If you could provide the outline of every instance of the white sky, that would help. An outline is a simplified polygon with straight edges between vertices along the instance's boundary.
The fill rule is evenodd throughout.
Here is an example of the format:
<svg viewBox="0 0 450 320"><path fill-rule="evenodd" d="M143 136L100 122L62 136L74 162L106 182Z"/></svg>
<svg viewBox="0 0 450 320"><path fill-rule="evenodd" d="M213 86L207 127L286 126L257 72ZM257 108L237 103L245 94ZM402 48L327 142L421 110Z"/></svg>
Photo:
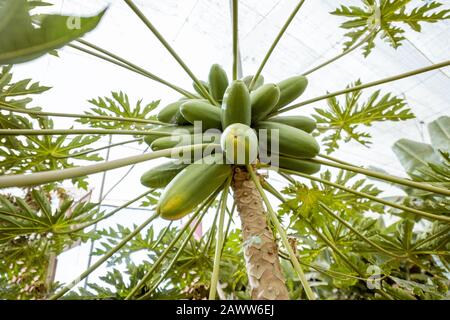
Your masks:
<svg viewBox="0 0 450 320"><path fill-rule="evenodd" d="M16 66L14 72L16 79L30 78L55 88L35 99L34 103L49 111L80 113L89 108L88 99L110 95L111 91L125 91L133 102L141 98L146 102L162 99L161 107L179 98L179 94L146 78L71 49L60 50L60 58L46 56L33 62ZM231 72L231 33L229 4L228 0L136 0L135 2L170 43L199 78L206 79L211 64L218 63ZM360 78L365 83L450 59L450 21L437 24L425 26L420 34L408 30L406 43L396 51L379 40L375 51L366 59L357 51L308 77L310 85L301 100L344 88L348 84ZM401 123L382 123L369 129L373 136L373 145L369 149L355 143L349 143L333 155L353 163L376 166L399 175L403 172L390 148L399 137L427 141L426 129L420 122L430 122L440 115L449 114L450 69L447 68L367 90L369 94L377 89L405 95L417 119ZM59 0L53 8L54 12L86 15L95 13L109 3L110 8L98 29L86 36L87 40L113 52L186 89L191 89L192 82L151 33L122 1ZM263 72L267 82L276 82L315 66L340 52L343 40L343 31L337 27L343 20L329 14L339 3L352 4L360 1L315 0L306 2L291 25L267 64ZM244 75L255 72L263 56L297 2L293 0L240 0L240 36ZM105 203L119 205L143 192L145 188L140 185L139 178L152 165L144 163L137 166L121 185L108 196ZM85 269L87 258L87 245L66 252L60 259L57 280L70 281ZM142 221L150 212L138 213L134 211L120 213L104 225L123 224L127 226ZM111 153L111 159L142 153L144 146L130 145L114 148ZM106 176L106 191L126 172L126 168L108 172ZM102 174L90 176L96 201ZM56 128L78 127L69 119L56 119ZM292 113L309 115L314 107L324 107L325 103L320 102ZM113 137L113 143L128 138ZM98 146L108 144L106 136ZM93 276L105 273L103 268ZM448 5L450 0L440 0Z"/></svg>

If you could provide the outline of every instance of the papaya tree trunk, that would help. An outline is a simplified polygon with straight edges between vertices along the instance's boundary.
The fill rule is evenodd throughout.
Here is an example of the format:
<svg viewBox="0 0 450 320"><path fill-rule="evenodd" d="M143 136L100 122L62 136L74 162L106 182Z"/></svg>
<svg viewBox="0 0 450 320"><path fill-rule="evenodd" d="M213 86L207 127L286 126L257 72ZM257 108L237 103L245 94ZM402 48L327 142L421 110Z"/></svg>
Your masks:
<svg viewBox="0 0 450 320"><path fill-rule="evenodd" d="M278 248L271 230L269 229L264 211L262 199L255 185L246 169L241 167L236 167L234 170L233 188L235 200L240 217L242 226L243 247L249 284L251 288L251 296L253 300L285 300L289 299L288 291L285 282L278 256Z"/></svg>

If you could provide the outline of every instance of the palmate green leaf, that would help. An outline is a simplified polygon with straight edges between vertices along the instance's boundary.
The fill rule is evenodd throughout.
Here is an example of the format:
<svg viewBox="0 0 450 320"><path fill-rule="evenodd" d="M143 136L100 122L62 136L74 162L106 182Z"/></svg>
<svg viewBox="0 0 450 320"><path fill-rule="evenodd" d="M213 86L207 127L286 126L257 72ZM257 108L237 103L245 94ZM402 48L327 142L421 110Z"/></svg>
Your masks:
<svg viewBox="0 0 450 320"><path fill-rule="evenodd" d="M405 24L415 31L420 32L422 23L435 23L450 18L450 9L442 9L442 3L435 1L424 1L421 3L413 2L410 0L380 0L379 2L375 0L361 0L361 6L348 6L342 5L330 14L347 18L347 21L341 24L341 28L351 31L346 33L348 40L344 44L344 50L347 50L366 37L371 34L363 49L363 54L366 58L375 46L375 40L378 36L382 39L390 44L393 48L398 48L405 39L405 31L403 27Z"/></svg>
<svg viewBox="0 0 450 320"><path fill-rule="evenodd" d="M25 108L32 100L31 95L40 94L47 91L52 87L42 86L38 82L32 82L31 79L26 79L15 82L12 81L13 77L12 71L12 66L4 66L0 72L0 102L5 103L8 107ZM31 108L34 110L40 110L40 108ZM0 112L2 106L0 103Z"/></svg>
<svg viewBox="0 0 450 320"><path fill-rule="evenodd" d="M360 130L361 126L370 126L374 123L388 121L402 121L415 118L405 100L399 97L394 96L390 93L382 95L380 90L375 92L364 102L360 102L362 93L360 90L345 94L345 99L342 103L335 97L327 99L328 109L315 108L316 114L312 115L320 125L319 132L326 133L321 142L328 148L326 150L328 154L336 150L339 146L339 142L343 140L346 142L354 140L366 146L370 143L371 134ZM356 86L361 84L360 79L353 84L349 85L348 87Z"/></svg>
<svg viewBox="0 0 450 320"><path fill-rule="evenodd" d="M86 112L84 114L107 116L133 118L151 120L156 120L156 116L150 114L159 106L159 100L151 102L143 106L142 104L142 100L138 100L134 106L131 106L128 95L122 92L112 92L112 98L108 97L93 99L89 100L90 103L96 107L91 107L90 111ZM131 122L106 121L91 119L81 119L78 121L84 124L88 124L92 127L111 129L130 129L145 128L145 124L139 124Z"/></svg>
<svg viewBox="0 0 450 320"><path fill-rule="evenodd" d="M435 150L441 152L450 152L450 116L442 116L428 124L428 129L432 145Z"/></svg>
<svg viewBox="0 0 450 320"><path fill-rule="evenodd" d="M39 27L35 27L32 22L29 12L30 8L26 0L0 0L0 64L14 64L26 62L37 58L55 49L62 47L68 43L82 36L96 27L105 13L105 9L96 16L89 17L63 16L57 15L41 15L39 18L40 22Z"/></svg>
<svg viewBox="0 0 450 320"><path fill-rule="evenodd" d="M100 136L86 135L81 135L73 137L63 136L38 136L18 137L10 136L4 137L0 136L0 140L2 143L0 147L0 174L18 174L22 173L44 171L69 168L75 166L70 155L89 150L88 146L99 140ZM5 129L36 129L30 121L25 118L20 116L4 115L0 114L0 128ZM53 129L53 121L46 118L38 118L39 129ZM102 159L98 154L94 153L75 157L77 159L91 161L101 161ZM86 177L81 177L73 180L73 182L83 189L87 189Z"/></svg>
<svg viewBox="0 0 450 320"><path fill-rule="evenodd" d="M52 194L33 188L26 198L22 199L18 197L0 195L0 242L6 242L19 237L34 235L38 235L44 237L57 231L66 230L90 222L94 216L98 215L98 210L94 209L95 204L83 202L75 204L73 198L67 198L60 202L59 206L55 209L52 203Z"/></svg>

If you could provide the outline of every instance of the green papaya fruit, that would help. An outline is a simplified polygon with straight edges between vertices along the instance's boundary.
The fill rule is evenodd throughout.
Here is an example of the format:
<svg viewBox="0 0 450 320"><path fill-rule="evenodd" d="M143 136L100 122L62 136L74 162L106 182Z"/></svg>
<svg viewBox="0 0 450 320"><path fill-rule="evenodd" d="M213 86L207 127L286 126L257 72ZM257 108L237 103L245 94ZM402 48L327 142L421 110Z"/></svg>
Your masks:
<svg viewBox="0 0 450 320"><path fill-rule="evenodd" d="M162 122L167 123L182 125L185 125L190 123L184 118L180 112L180 106L188 100L184 99L169 104L162 109L157 115L157 119Z"/></svg>
<svg viewBox="0 0 450 320"><path fill-rule="evenodd" d="M157 166L152 168L146 172L142 175L140 180L141 184L149 188L153 188L157 189L166 187L174 177L186 167L189 165L187 164L181 163L177 161L170 161Z"/></svg>
<svg viewBox="0 0 450 320"><path fill-rule="evenodd" d="M221 66L217 64L212 64L209 74L209 82L210 92L212 96L216 101L221 102L229 83L227 75L225 71Z"/></svg>
<svg viewBox="0 0 450 320"><path fill-rule="evenodd" d="M160 126L162 127L157 127L150 130L149 129L149 134L144 137L144 142L148 145L150 146L153 141L157 139L162 137L174 135L178 135L193 134L194 132L194 126ZM155 132L155 135L150 133Z"/></svg>
<svg viewBox="0 0 450 320"><path fill-rule="evenodd" d="M264 83L264 79L263 75L259 75L252 89L252 91L257 89L263 85ZM249 89L252 80L254 76L252 75L248 75L250 76L245 76L242 80Z"/></svg>
<svg viewBox="0 0 450 320"><path fill-rule="evenodd" d="M314 137L302 130L281 123L262 121L255 125L259 135L259 139L261 140L262 129L267 129L267 148L272 148L273 143L278 143L279 149L279 154L292 157L305 158L313 158L319 154L320 147ZM275 141L276 137L276 133L278 133L278 141Z"/></svg>
<svg viewBox="0 0 450 320"><path fill-rule="evenodd" d="M265 118L274 108L277 104L280 97L280 90L277 85L273 84L266 84L251 92L250 96L251 102L251 110L252 122L256 122L261 120Z"/></svg>
<svg viewBox="0 0 450 320"><path fill-rule="evenodd" d="M157 207L157 211L162 218L169 220L177 220L182 218L191 212L200 204L204 201L213 193L219 189L232 174L231 166L223 163L223 154L206 157L188 166L179 173L167 186L160 197ZM220 160L222 157L222 163L217 164L215 159Z"/></svg>
<svg viewBox="0 0 450 320"><path fill-rule="evenodd" d="M251 122L251 108L250 95L248 89L243 81L237 80L230 84L225 93L222 105L222 128L225 129L230 125L236 123L241 123L250 126Z"/></svg>
<svg viewBox="0 0 450 320"><path fill-rule="evenodd" d="M296 76L289 78L282 81L277 84L280 90L280 98L274 110L277 110L289 104L295 100L300 96L301 96L306 89L308 82L307 78L303 76Z"/></svg>
<svg viewBox="0 0 450 320"><path fill-rule="evenodd" d="M317 126L315 120L311 118L304 116L277 116L279 117L275 117L267 119L265 121L274 122L285 124L302 130L308 133L310 133L315 130Z"/></svg>
<svg viewBox="0 0 450 320"><path fill-rule="evenodd" d="M213 105L208 103L203 100L195 99L190 100L181 105L180 111L183 117L193 124L196 121L201 121L202 125L202 131L214 128L220 129L222 128L221 115L221 109Z"/></svg>

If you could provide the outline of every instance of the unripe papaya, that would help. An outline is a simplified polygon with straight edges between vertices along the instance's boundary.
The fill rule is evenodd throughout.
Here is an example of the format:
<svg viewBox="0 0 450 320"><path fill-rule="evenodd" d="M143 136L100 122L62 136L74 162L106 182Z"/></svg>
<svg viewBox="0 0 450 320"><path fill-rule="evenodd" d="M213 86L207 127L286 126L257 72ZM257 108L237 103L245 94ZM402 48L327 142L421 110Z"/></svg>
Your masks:
<svg viewBox="0 0 450 320"><path fill-rule="evenodd" d="M220 134L213 134L199 133L201 134L185 135L181 135L165 137L158 138L151 143L151 149L154 151L162 150L171 148L191 145L196 144L204 144L208 143L215 144L220 144Z"/></svg>
<svg viewBox="0 0 450 320"><path fill-rule="evenodd" d="M304 131L281 123L264 121L256 123L255 128L258 129L259 139L261 139L262 129L267 129L267 148L272 148L274 143L278 143L279 149L279 154L293 157L304 158L314 158L319 153L320 147L314 137ZM277 131L278 133L278 141L275 140Z"/></svg>
<svg viewBox="0 0 450 320"><path fill-rule="evenodd" d="M254 162L258 155L258 139L256 134L253 129L248 126L238 123L228 126L223 133L221 139L221 147L226 156L227 163L241 165L246 165Z"/></svg>
<svg viewBox="0 0 450 320"><path fill-rule="evenodd" d="M309 162L305 160L297 159L281 156L279 158L279 167L285 169L291 170L307 174L314 174L320 171L321 166L317 163Z"/></svg>
<svg viewBox="0 0 450 320"><path fill-rule="evenodd" d="M203 98L207 99L207 97L200 89L198 85L195 82L192 84L195 91ZM210 92L210 88L208 83L204 81L200 80L200 82L206 90L209 94Z"/></svg>
<svg viewBox="0 0 450 320"><path fill-rule="evenodd" d="M157 210L161 217L168 220L176 220L182 218L193 210L201 203L207 199L211 194L218 190L231 175L232 171L231 166L223 163L223 155L219 154L204 158L190 165L180 172L167 186L161 196L158 203ZM221 164L216 162L221 160Z"/></svg>
<svg viewBox="0 0 450 320"><path fill-rule="evenodd" d="M221 102L229 83L227 75L225 71L221 66L217 64L212 64L209 75L209 82L210 92L213 98L217 101Z"/></svg>
<svg viewBox="0 0 450 320"><path fill-rule="evenodd" d="M225 129L230 125L236 123L241 123L250 126L251 122L251 108L250 95L248 89L243 81L237 80L232 82L226 91L224 97L222 105L222 128Z"/></svg>
<svg viewBox="0 0 450 320"><path fill-rule="evenodd" d="M265 118L274 108L277 104L280 97L280 90L277 85L273 84L266 84L251 92L250 96L251 102L251 110L252 122L256 122Z"/></svg>
<svg viewBox="0 0 450 320"><path fill-rule="evenodd" d="M202 130L206 130L214 128L220 129L222 128L221 117L221 109L202 100L197 99L189 100L181 105L180 111L183 117L193 124L196 121L202 121Z"/></svg>
<svg viewBox="0 0 450 320"><path fill-rule="evenodd" d="M158 133L146 135L144 138L145 143L150 146L153 141L164 136L179 135L193 134L194 132L194 126L162 126L149 130L149 133L156 132Z"/></svg>
<svg viewBox="0 0 450 320"><path fill-rule="evenodd" d="M274 111L281 108L287 105L297 99L305 90L308 84L307 78L303 76L295 76L284 80L278 83L278 87L280 88L280 98Z"/></svg>
<svg viewBox="0 0 450 320"><path fill-rule="evenodd" d="M180 100L169 104L162 109L158 114L157 117L158 121L162 121L161 122L174 124L183 125L189 124L189 122L181 115L180 110L180 106L187 101L185 98L184 100Z"/></svg>
<svg viewBox="0 0 450 320"><path fill-rule="evenodd" d="M275 117L267 119L268 120L265 121L274 122L285 124L302 130L308 133L310 133L316 129L316 122L314 119L304 116L277 116L279 117Z"/></svg>
<svg viewBox="0 0 450 320"><path fill-rule="evenodd" d="M263 85L264 83L264 77L261 75L259 75L252 89L252 91L257 89ZM244 76L246 77L242 78L242 81L246 84L247 88L250 88L250 85L252 80L254 76L252 75L248 75L250 76Z"/></svg>
<svg viewBox="0 0 450 320"><path fill-rule="evenodd" d="M140 180L142 185L151 188L159 189L160 188L165 188L176 175L189 165L176 161L171 161L152 168L146 172L142 175Z"/></svg>

